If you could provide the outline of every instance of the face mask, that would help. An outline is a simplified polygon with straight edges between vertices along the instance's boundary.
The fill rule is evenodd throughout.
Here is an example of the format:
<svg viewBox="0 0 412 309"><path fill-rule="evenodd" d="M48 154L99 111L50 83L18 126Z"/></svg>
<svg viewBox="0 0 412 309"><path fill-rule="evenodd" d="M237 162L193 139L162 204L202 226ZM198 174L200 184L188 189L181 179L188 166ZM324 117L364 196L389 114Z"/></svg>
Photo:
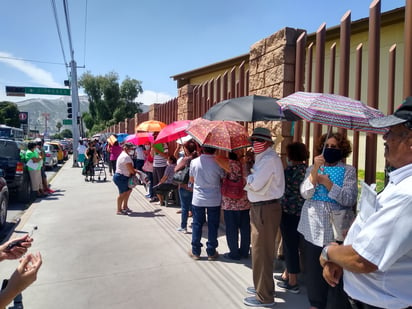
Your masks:
<svg viewBox="0 0 412 309"><path fill-rule="evenodd" d="M180 151L179 153L179 157L184 157L185 153L184 151Z"/></svg>
<svg viewBox="0 0 412 309"><path fill-rule="evenodd" d="M253 149L255 154L258 154L264 151L265 149L266 143L264 142L253 141Z"/></svg>
<svg viewBox="0 0 412 309"><path fill-rule="evenodd" d="M325 148L323 156L324 156L326 162L331 164L341 160L342 158L342 152L340 149L330 148Z"/></svg>
<svg viewBox="0 0 412 309"><path fill-rule="evenodd" d="M145 145L145 149L148 150L150 150L150 145Z"/></svg>
<svg viewBox="0 0 412 309"><path fill-rule="evenodd" d="M129 150L128 153L130 156L133 156L135 152L134 150Z"/></svg>

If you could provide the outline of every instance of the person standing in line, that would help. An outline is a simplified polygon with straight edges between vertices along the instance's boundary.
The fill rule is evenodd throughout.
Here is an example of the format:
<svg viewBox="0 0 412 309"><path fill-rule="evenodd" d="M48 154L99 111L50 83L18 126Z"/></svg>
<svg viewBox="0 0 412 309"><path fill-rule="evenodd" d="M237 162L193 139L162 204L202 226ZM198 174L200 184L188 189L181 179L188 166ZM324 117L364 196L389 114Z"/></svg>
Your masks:
<svg viewBox="0 0 412 309"><path fill-rule="evenodd" d="M349 298L352 308L367 309L379 309L386 308L391 309L412 308L412 295L411 290L412 276L412 227L411 223L412 211L412 97L408 97L398 109L391 115L370 120L371 126L379 128L389 128L383 136L385 151L384 155L391 170L388 183L383 191L376 195L376 199L363 204L361 199L360 211L348 232L343 245L329 244L323 248L320 259L325 280L332 286L336 286L340 280L343 272L344 289Z"/></svg>
<svg viewBox="0 0 412 309"><path fill-rule="evenodd" d="M255 295L244 298L244 304L248 306L259 307L270 307L275 305L274 296L273 263L275 256L275 244L281 218L281 210L280 199L283 195L285 186L284 171L281 160L273 148L273 142L270 130L262 127L256 127L250 137L255 157L255 162L247 179L246 189L248 198L251 203L250 215L251 221L252 267L254 287L247 287L247 292Z"/></svg>
<svg viewBox="0 0 412 309"><path fill-rule="evenodd" d="M153 178L152 185L155 186L157 185L164 174L164 172L167 166L168 151L168 147L167 143L163 143L161 144L152 144L151 151L151 153L153 157ZM150 202L157 202L158 198L154 195L150 200ZM153 135L154 139L156 139L158 132L155 132Z"/></svg>
<svg viewBox="0 0 412 309"><path fill-rule="evenodd" d="M32 191L36 191L38 197L44 197L45 195L43 189L41 171L42 161L43 159L39 153L36 149L37 147L37 143L31 140L28 144L28 149L25 154L26 164L30 176Z"/></svg>
<svg viewBox="0 0 412 309"><path fill-rule="evenodd" d="M238 156L236 152L229 152L228 159L219 157L217 160L218 164L226 171L225 177L232 181L241 185L241 192L238 198L235 198L224 194L224 190L225 182L222 183L222 202L221 206L223 210L226 232L226 238L229 250L229 252L223 255L224 258L230 260L239 260L242 258L248 258L249 254L251 233L249 212L250 208L250 203L247 197L247 193L243 189L245 176L244 165ZM240 234L240 246L239 243L239 232Z"/></svg>
<svg viewBox="0 0 412 309"><path fill-rule="evenodd" d="M193 187L186 183L181 183L178 187L179 192L179 196L181 208L181 222L180 226L177 231L187 233L187 225L189 214L192 210ZM197 144L193 141L187 141L183 146L184 152L184 156L178 163L175 168L175 173L183 169L187 166L190 166L190 162L198 156L197 151Z"/></svg>
<svg viewBox="0 0 412 309"><path fill-rule="evenodd" d="M280 226L283 242L283 247L286 267L282 274L274 277L278 280L277 286L285 289L293 293L299 293L300 290L297 279L300 272L300 258L299 253L300 235L297 229L304 200L300 193L300 186L305 177L309 155L306 145L300 142L294 142L287 145L286 150L287 160L288 164L284 172L286 185L284 195L281 200L282 212L282 216Z"/></svg>
<svg viewBox="0 0 412 309"><path fill-rule="evenodd" d="M202 243L201 244L202 228L206 220L207 214L208 234L208 240L206 244L206 250L209 262L215 260L220 256L216 249L218 246L218 241L217 239L220 220L221 200L221 178L224 177L224 170L215 162L215 155L216 149L208 147L201 147L202 152L200 156L194 159L190 162L189 181L189 186L193 184L192 214L193 212L192 235L191 249L189 252L189 256L196 261L200 259Z"/></svg>
<svg viewBox="0 0 412 309"><path fill-rule="evenodd" d="M78 163L81 168L83 168L83 165L85 161L85 153L87 148L84 144L83 140L79 140L79 144L77 148L78 154Z"/></svg>
<svg viewBox="0 0 412 309"><path fill-rule="evenodd" d="M332 289L322 277L322 269L319 263L319 256L324 246L335 240L331 218L333 211L351 212L357 200L358 192L357 170L352 166L344 163L343 158L347 158L352 151L350 142L344 134L333 132L322 135L317 145L317 151L318 155L314 157L314 164L308 168L304 180L301 185L300 191L305 200L301 213L301 217L298 226L298 230L303 236L303 263L305 271L305 281L307 289L307 295L312 309L324 309L330 306L335 309L351 308L343 291L342 283ZM333 176L338 175L337 171L341 171L340 177Z"/></svg>
<svg viewBox="0 0 412 309"><path fill-rule="evenodd" d="M134 169L132 157L134 154L135 149L135 145L131 143L126 143L123 145L123 149L121 153L118 157L116 163L116 168L115 173L113 177L114 182L118 188L119 194L117 198L117 215L123 215L128 214L132 212L128 206L128 202L132 189L128 187L129 178L137 173L137 170Z"/></svg>
<svg viewBox="0 0 412 309"><path fill-rule="evenodd" d="M114 144L109 146L109 150L110 156L109 154L110 166L109 170L111 177L112 175L112 171L115 172L116 170L116 163L117 159L121 153L122 152L122 148L119 144L117 140L113 143Z"/></svg>

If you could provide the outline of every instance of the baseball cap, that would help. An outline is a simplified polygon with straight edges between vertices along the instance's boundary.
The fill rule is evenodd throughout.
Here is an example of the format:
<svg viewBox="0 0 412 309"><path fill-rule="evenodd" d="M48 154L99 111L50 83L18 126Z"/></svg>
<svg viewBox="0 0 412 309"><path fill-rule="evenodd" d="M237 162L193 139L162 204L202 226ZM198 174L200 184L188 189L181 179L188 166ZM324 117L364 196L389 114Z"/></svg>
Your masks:
<svg viewBox="0 0 412 309"><path fill-rule="evenodd" d="M412 96L408 96L392 115L390 115L378 118L370 119L369 123L372 127L379 128L391 127L392 126L404 123L408 126L408 128L412 129Z"/></svg>

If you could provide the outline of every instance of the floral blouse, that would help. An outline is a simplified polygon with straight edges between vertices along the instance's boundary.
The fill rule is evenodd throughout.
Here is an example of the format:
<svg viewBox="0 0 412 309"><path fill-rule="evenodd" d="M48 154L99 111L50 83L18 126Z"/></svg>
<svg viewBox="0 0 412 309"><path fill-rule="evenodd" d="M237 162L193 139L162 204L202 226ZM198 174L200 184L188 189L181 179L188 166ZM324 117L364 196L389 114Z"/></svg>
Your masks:
<svg viewBox="0 0 412 309"><path fill-rule="evenodd" d="M246 210L250 209L250 203L247 197L247 193L245 190L243 197L239 199L232 199L228 197L222 196L222 203L221 205L223 210L233 210L237 211ZM240 177L245 177L245 172L242 173L242 165L240 161L233 160L229 160L230 173L226 173L226 177L234 181L240 180Z"/></svg>
<svg viewBox="0 0 412 309"><path fill-rule="evenodd" d="M293 165L287 167L284 172L285 176L285 181L286 185L284 194L281 200L282 209L284 213L300 216L302 207L305 200L300 193L300 185L305 178L306 171L307 165L303 163L299 164Z"/></svg>

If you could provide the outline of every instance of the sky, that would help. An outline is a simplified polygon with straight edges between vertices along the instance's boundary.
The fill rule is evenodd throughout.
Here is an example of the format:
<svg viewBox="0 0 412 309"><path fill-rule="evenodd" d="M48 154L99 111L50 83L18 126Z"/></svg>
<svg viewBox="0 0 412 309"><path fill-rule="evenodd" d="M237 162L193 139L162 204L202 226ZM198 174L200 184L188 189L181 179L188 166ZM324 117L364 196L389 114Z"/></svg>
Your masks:
<svg viewBox="0 0 412 309"><path fill-rule="evenodd" d="M64 80L68 79L70 69L66 67L73 57L77 64L77 76L89 71L94 76L115 72L119 75L119 83L128 77L141 81L144 93L136 100L145 104L160 103L177 96L176 82L170 77L175 75L248 53L253 44L285 27L305 29L310 33L314 32L325 22L327 28L339 25L342 17L347 11L351 11L351 21L369 17L369 7L373 1L365 0L212 0L205 1L181 0L42 0L0 0L0 101L19 101L40 96L13 97L5 95L5 86L64 88ZM406 0L381 0L381 13L404 6ZM68 7L69 25L72 49L71 50L64 12L65 1ZM53 6L58 14L56 23ZM60 31L62 46L59 39L58 27Z"/></svg>

